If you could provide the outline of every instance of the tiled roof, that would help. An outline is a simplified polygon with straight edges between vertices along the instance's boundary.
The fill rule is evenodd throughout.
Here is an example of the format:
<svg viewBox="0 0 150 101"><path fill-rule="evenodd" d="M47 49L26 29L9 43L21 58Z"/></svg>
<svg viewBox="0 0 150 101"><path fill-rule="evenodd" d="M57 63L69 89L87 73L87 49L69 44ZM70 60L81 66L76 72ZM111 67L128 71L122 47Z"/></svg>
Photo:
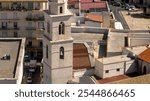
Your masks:
<svg viewBox="0 0 150 101"><path fill-rule="evenodd" d="M90 4L94 0L81 0L82 3L90 2ZM94 2L100 2L103 0L97 0L95 1Z"/></svg>
<svg viewBox="0 0 150 101"><path fill-rule="evenodd" d="M103 79L97 79L97 81L101 84L109 83L122 80L130 78L129 76L125 75L118 75L120 76L115 76Z"/></svg>
<svg viewBox="0 0 150 101"><path fill-rule="evenodd" d="M84 69L92 67L91 66L89 58L87 49L85 45L81 43L82 44L78 43L74 43L73 46L73 69L75 70L80 69Z"/></svg>
<svg viewBox="0 0 150 101"><path fill-rule="evenodd" d="M68 4L75 4L79 3L79 0L68 0Z"/></svg>
<svg viewBox="0 0 150 101"><path fill-rule="evenodd" d="M102 23L103 21L103 17L102 16L93 14L88 13L84 15L85 19L93 21Z"/></svg>
<svg viewBox="0 0 150 101"><path fill-rule="evenodd" d="M147 49L140 54L139 53L138 58L147 62L150 63L150 48Z"/></svg>
<svg viewBox="0 0 150 101"><path fill-rule="evenodd" d="M94 0L80 0L81 3L92 3L93 1ZM68 3L71 4L75 3L79 3L79 0L68 0ZM100 2L102 0L98 0L96 1L94 2Z"/></svg>
<svg viewBox="0 0 150 101"><path fill-rule="evenodd" d="M100 0L93 2L93 0L82 0L80 1L81 5L81 10L88 10L92 8L107 8L106 2ZM75 4L79 3L79 0L68 0L68 4Z"/></svg>
<svg viewBox="0 0 150 101"><path fill-rule="evenodd" d="M92 0L81 0L82 3L90 2L90 3L94 1Z"/></svg>
<svg viewBox="0 0 150 101"><path fill-rule="evenodd" d="M89 3L81 3L81 10L88 10L94 8L105 8L103 9L107 8L106 2L91 2Z"/></svg>

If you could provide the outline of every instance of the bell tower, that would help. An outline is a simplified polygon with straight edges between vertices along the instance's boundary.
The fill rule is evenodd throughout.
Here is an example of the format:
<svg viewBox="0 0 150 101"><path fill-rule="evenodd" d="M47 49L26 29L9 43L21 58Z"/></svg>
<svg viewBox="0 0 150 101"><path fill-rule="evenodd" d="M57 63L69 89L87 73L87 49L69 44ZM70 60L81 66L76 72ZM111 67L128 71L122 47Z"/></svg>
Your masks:
<svg viewBox="0 0 150 101"><path fill-rule="evenodd" d="M49 9L45 14L45 32L43 36L43 65L44 83L60 84L69 82L67 81L72 79L73 61L73 40L71 36L71 25L69 21L69 20L72 15L67 9L67 0L49 0Z"/></svg>

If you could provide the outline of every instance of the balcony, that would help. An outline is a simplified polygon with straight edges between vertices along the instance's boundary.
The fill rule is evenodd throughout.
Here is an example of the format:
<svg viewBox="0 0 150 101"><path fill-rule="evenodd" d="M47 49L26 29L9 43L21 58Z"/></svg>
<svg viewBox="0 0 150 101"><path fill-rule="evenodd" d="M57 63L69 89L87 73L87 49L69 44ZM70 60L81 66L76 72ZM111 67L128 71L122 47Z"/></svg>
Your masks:
<svg viewBox="0 0 150 101"><path fill-rule="evenodd" d="M40 10L40 7L39 7L31 8L33 7L30 8L22 6L18 6L14 7L12 6L8 7L10 6L4 7L1 6L0 9L0 11L29 11L36 10Z"/></svg>
<svg viewBox="0 0 150 101"><path fill-rule="evenodd" d="M42 47L40 46L35 46L27 45L26 48L27 51L42 51Z"/></svg>
<svg viewBox="0 0 150 101"><path fill-rule="evenodd" d="M8 19L4 18L0 18L0 21L12 21L21 20L18 18L6 18Z"/></svg>
<svg viewBox="0 0 150 101"><path fill-rule="evenodd" d="M36 30L36 27L26 27L26 30Z"/></svg>
<svg viewBox="0 0 150 101"><path fill-rule="evenodd" d="M44 16L30 16L26 17L26 20L29 21L44 21Z"/></svg>
<svg viewBox="0 0 150 101"><path fill-rule="evenodd" d="M21 29L17 27L15 28L11 28L5 27L1 27L0 30L18 30Z"/></svg>

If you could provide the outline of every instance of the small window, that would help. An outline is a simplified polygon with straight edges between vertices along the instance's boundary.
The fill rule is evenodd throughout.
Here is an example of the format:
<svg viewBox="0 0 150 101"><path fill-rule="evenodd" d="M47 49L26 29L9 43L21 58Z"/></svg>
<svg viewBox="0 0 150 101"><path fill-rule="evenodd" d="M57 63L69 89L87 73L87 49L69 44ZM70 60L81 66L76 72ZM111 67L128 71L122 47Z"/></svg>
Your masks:
<svg viewBox="0 0 150 101"><path fill-rule="evenodd" d="M28 44L29 47L32 47L32 41L29 41Z"/></svg>
<svg viewBox="0 0 150 101"><path fill-rule="evenodd" d="M106 70L105 73L109 73L109 70Z"/></svg>
<svg viewBox="0 0 150 101"><path fill-rule="evenodd" d="M18 27L18 23L16 22L14 22L14 29L17 29Z"/></svg>
<svg viewBox="0 0 150 101"><path fill-rule="evenodd" d="M61 47L60 50L60 59L64 59L64 47Z"/></svg>
<svg viewBox="0 0 150 101"><path fill-rule="evenodd" d="M39 42L39 47L43 47L43 43L41 42Z"/></svg>
<svg viewBox="0 0 150 101"><path fill-rule="evenodd" d="M65 26L64 22L61 22L59 25L59 35L64 34L65 34Z"/></svg>
<svg viewBox="0 0 150 101"><path fill-rule="evenodd" d="M119 72L120 70L120 69L119 67L118 69L115 70Z"/></svg>
<svg viewBox="0 0 150 101"><path fill-rule="evenodd" d="M14 32L14 37L18 37L18 33L16 32Z"/></svg>
<svg viewBox="0 0 150 101"><path fill-rule="evenodd" d="M46 45L46 57L48 60L48 45Z"/></svg>
<svg viewBox="0 0 150 101"><path fill-rule="evenodd" d="M63 13L63 7L60 7L60 14Z"/></svg>
<svg viewBox="0 0 150 101"><path fill-rule="evenodd" d="M50 33L50 24L51 23L47 22L47 32Z"/></svg>

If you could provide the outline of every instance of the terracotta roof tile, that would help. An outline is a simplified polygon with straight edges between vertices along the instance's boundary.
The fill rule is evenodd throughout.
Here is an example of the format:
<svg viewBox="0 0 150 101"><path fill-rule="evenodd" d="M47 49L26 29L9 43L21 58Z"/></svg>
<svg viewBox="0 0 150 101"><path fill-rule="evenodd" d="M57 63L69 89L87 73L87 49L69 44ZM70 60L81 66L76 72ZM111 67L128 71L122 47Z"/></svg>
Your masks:
<svg viewBox="0 0 150 101"><path fill-rule="evenodd" d="M150 48L147 49L140 54L139 53L138 58L147 62L150 63Z"/></svg>
<svg viewBox="0 0 150 101"><path fill-rule="evenodd" d="M106 2L91 2L89 3L81 3L81 10L88 10L94 8L105 8L103 9L107 8Z"/></svg>
<svg viewBox="0 0 150 101"><path fill-rule="evenodd" d="M125 75L118 75L120 76L115 76L107 78L101 79L97 79L97 81L101 84L109 83L112 82L126 79L131 78L129 76Z"/></svg>
<svg viewBox="0 0 150 101"><path fill-rule="evenodd" d="M102 23L103 21L103 17L99 15L91 14L89 13L84 15L85 19L87 19L93 21Z"/></svg>
<svg viewBox="0 0 150 101"><path fill-rule="evenodd" d="M84 44L76 43L74 43L73 46L73 69L78 70L76 69L81 69L90 68L91 67L89 58L87 49Z"/></svg>
<svg viewBox="0 0 150 101"><path fill-rule="evenodd" d="M79 2L79 0L68 0L68 4L78 4Z"/></svg>

